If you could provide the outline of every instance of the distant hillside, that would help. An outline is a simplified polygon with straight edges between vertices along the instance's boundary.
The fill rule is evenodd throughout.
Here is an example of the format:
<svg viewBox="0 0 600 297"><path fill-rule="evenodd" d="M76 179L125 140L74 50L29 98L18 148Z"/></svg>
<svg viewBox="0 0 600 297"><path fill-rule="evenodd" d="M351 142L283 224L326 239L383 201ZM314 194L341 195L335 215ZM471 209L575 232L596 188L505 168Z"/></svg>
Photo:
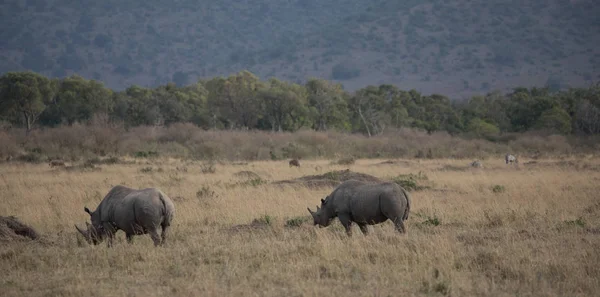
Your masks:
<svg viewBox="0 0 600 297"><path fill-rule="evenodd" d="M274 76L287 80L302 82L312 76L340 81L349 91L371 84L391 83L403 88L414 88L425 93L436 92L455 97L518 86L549 85L554 88L569 86L585 86L600 79L600 8L591 1L546 0L512 1L459 0L455 1L428 0L420 1L298 0L284 1L268 0L244 1L232 0L210 1L175 0L171 1L5 0L0 5L0 72L30 69L47 75L61 77L74 73L103 81L111 88L122 89L130 85L153 86L171 81L184 85L200 78L231 74L245 68L264 78Z"/></svg>

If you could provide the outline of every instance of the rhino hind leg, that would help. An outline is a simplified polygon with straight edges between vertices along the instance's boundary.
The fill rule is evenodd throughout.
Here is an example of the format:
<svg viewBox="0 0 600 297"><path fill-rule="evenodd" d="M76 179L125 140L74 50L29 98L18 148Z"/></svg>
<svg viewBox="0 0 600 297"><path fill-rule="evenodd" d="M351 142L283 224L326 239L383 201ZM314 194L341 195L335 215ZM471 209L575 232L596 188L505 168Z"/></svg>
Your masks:
<svg viewBox="0 0 600 297"><path fill-rule="evenodd" d="M132 244L133 242L134 234L126 234L126 239L129 244Z"/></svg>
<svg viewBox="0 0 600 297"><path fill-rule="evenodd" d="M396 230L400 233L406 233L406 229L402 218L400 215L399 217L393 218L391 220L394 224Z"/></svg>
<svg viewBox="0 0 600 297"><path fill-rule="evenodd" d="M163 245L166 241L166 239L169 229L170 229L170 225L164 224L162 225L161 238L161 242Z"/></svg>
<svg viewBox="0 0 600 297"><path fill-rule="evenodd" d="M156 228L148 231L149 234L154 243L154 246L158 246L161 245L161 241L157 230Z"/></svg>

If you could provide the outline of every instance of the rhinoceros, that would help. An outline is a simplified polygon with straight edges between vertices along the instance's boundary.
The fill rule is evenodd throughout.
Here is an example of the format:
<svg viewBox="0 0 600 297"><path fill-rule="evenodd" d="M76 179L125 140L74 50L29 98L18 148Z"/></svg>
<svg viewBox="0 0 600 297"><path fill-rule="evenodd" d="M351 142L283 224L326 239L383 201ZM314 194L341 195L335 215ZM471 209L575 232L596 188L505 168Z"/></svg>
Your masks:
<svg viewBox="0 0 600 297"><path fill-rule="evenodd" d="M410 198L408 192L397 184L392 182L368 183L355 180L348 180L337 186L330 195L321 200L321 207L317 206L317 211L313 212L310 208L307 208L314 220L314 224L323 227L328 227L336 216L345 228L348 237L352 235L351 227L353 222L357 224L364 235L368 235L368 225L374 225L384 222L389 219L394 223L396 230L400 233L405 233L406 229L404 223L408 218L410 210Z"/></svg>
<svg viewBox="0 0 600 297"><path fill-rule="evenodd" d="M87 242L96 245L103 241L104 237L108 237L107 244L110 247L114 238L114 234L119 230L124 230L127 240L131 244L134 235L149 234L153 241L155 246L161 245L165 243L167 233L175 214L175 207L171 199L161 191L155 188L149 188L137 190L120 185L117 185L111 189L93 212L84 206L84 211L90 215L92 224L86 222L87 230L80 229L76 224L76 229L83 235ZM161 236L158 235L158 227L161 226L162 230Z"/></svg>

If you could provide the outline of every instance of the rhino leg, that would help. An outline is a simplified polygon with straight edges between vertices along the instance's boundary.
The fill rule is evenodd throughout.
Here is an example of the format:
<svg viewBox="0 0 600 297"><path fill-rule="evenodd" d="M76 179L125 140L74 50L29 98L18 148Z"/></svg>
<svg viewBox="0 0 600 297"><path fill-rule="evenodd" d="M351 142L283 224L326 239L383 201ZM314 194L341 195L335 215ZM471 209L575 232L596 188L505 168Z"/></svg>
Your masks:
<svg viewBox="0 0 600 297"><path fill-rule="evenodd" d="M126 239L129 244L132 244L133 242L134 234L126 234Z"/></svg>
<svg viewBox="0 0 600 297"><path fill-rule="evenodd" d="M170 227L170 225L163 224L162 227L161 238L162 242L160 243L164 244L166 240L167 235Z"/></svg>
<svg viewBox="0 0 600 297"><path fill-rule="evenodd" d="M395 229L400 233L406 233L406 230L402 217L397 217L391 219L395 226Z"/></svg>
<svg viewBox="0 0 600 297"><path fill-rule="evenodd" d="M113 244L114 235L116 231L110 223L102 223L103 228L105 233L106 233L107 239L107 246L112 248Z"/></svg>
<svg viewBox="0 0 600 297"><path fill-rule="evenodd" d="M149 230L149 232L148 232L153 241L155 246L157 246L161 244L161 241L158 233L156 228Z"/></svg>
<svg viewBox="0 0 600 297"><path fill-rule="evenodd" d="M368 226L368 224L360 223L359 225L357 222L357 224L364 235L368 235L369 231Z"/></svg>
<svg viewBox="0 0 600 297"><path fill-rule="evenodd" d="M352 236L352 231L351 226L352 228L352 222L349 215L345 214L339 214L338 217L341 223L344 227L348 236Z"/></svg>

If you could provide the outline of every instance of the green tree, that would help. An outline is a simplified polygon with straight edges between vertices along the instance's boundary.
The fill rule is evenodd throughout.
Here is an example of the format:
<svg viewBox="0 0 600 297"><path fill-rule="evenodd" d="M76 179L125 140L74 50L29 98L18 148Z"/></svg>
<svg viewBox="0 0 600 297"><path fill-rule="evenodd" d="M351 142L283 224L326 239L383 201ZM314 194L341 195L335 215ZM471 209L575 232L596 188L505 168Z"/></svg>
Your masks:
<svg viewBox="0 0 600 297"><path fill-rule="evenodd" d="M467 132L468 132L477 137L487 137L495 135L499 133L500 131L498 127L479 118L475 118L470 120L469 124L467 126Z"/></svg>
<svg viewBox="0 0 600 297"><path fill-rule="evenodd" d="M562 134L567 134L571 132L572 128L570 115L563 109L560 107L556 106L543 112L537 120L535 127L537 128Z"/></svg>
<svg viewBox="0 0 600 297"><path fill-rule="evenodd" d="M306 86L308 94L309 107L313 120L313 129L320 131L324 131L330 128L336 128L342 130L348 130L350 125L348 119L348 108L346 100L347 94L344 92L341 84L334 84L325 80L312 78L307 81Z"/></svg>
<svg viewBox="0 0 600 297"><path fill-rule="evenodd" d="M254 127L260 116L259 110L258 91L264 86L257 76L247 71L242 71L225 79L221 78L216 78L206 83L209 91L208 98L210 109L215 117L218 115L225 121L230 129L235 128L250 128Z"/></svg>
<svg viewBox="0 0 600 297"><path fill-rule="evenodd" d="M56 80L51 80L46 77L36 73L28 71L29 72L11 72L7 73L0 78L0 106L4 112L19 115L23 124L25 125L27 132L30 132L41 114L46 108L47 104L52 101L56 93L58 84Z"/></svg>
<svg viewBox="0 0 600 297"><path fill-rule="evenodd" d="M276 79L271 79L268 86L260 90L259 97L263 105L264 115L270 123L272 131L293 130L298 129L302 124L302 120L307 114L308 95L305 87L297 84L282 82Z"/></svg>
<svg viewBox="0 0 600 297"><path fill-rule="evenodd" d="M105 87L102 83L92 80L87 80L75 74L60 81L58 91L48 108L41 117L40 121L47 125L55 125L64 122L71 124L77 121L86 121L92 118L93 114L109 114L114 106L112 90Z"/></svg>
<svg viewBox="0 0 600 297"><path fill-rule="evenodd" d="M358 129L366 132L368 136L381 134L389 124L391 120L388 111L389 105L384 95L378 87L373 86L369 86L359 90L349 99L349 107L352 113L354 125L363 129Z"/></svg>

